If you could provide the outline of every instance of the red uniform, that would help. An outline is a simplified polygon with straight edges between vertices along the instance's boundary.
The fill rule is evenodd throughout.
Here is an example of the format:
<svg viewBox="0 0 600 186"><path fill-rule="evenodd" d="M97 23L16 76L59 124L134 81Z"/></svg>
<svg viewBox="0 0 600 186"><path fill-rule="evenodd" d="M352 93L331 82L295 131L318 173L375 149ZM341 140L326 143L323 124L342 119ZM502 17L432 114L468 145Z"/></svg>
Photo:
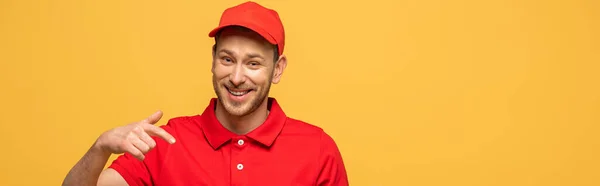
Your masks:
<svg viewBox="0 0 600 186"><path fill-rule="evenodd" d="M281 107L274 98L269 98L269 116L263 124L246 135L237 135L224 128L215 117L216 99L214 97L201 115L179 117L169 120L167 124L161 127L175 137L177 142L171 145L159 138L154 138L157 143L156 147L148 152L144 160L140 161L128 154L121 155L110 166L122 175L125 180L132 186L150 185L183 186L205 185L216 186L234 185L261 186L288 186L297 185L344 186L348 185L348 179L341 155L333 139L319 127L286 116Z"/></svg>

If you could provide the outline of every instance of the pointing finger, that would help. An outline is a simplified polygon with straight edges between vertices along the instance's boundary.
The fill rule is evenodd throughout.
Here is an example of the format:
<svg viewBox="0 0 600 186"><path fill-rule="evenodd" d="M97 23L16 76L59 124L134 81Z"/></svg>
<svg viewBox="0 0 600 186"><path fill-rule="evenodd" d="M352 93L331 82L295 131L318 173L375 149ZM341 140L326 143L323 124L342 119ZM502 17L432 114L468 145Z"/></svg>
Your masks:
<svg viewBox="0 0 600 186"><path fill-rule="evenodd" d="M165 140L166 141L171 144L175 143L175 138L170 134L160 127L148 124L144 125L142 125L142 126L147 133L152 136L157 136Z"/></svg>

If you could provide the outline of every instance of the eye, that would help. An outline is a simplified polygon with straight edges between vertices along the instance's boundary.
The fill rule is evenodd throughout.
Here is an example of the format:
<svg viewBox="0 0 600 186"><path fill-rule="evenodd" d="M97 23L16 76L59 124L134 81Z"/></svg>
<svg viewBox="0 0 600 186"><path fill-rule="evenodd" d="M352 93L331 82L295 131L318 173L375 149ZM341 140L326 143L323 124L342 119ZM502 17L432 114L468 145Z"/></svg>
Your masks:
<svg viewBox="0 0 600 186"><path fill-rule="evenodd" d="M233 62L233 60L231 58L227 57L223 57L223 61L227 62L230 63L228 62Z"/></svg>
<svg viewBox="0 0 600 186"><path fill-rule="evenodd" d="M261 65L257 62L250 62L249 65L252 66L256 66Z"/></svg>

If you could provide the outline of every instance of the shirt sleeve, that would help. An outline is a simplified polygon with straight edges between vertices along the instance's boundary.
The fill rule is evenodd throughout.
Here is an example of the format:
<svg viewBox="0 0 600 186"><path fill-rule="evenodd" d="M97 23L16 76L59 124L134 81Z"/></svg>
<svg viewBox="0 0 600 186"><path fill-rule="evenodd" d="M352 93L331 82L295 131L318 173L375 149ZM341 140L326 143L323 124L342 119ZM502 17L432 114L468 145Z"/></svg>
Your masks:
<svg viewBox="0 0 600 186"><path fill-rule="evenodd" d="M327 134L324 131L321 136L321 153L319 157L320 172L317 181L317 186L349 186L348 179L344 163L340 152L336 144L332 138Z"/></svg>
<svg viewBox="0 0 600 186"><path fill-rule="evenodd" d="M142 161L139 160L127 153L121 155L116 159L112 163L109 167L117 171L125 180L130 186L146 186L150 185L151 181L150 174L148 171L147 165Z"/></svg>

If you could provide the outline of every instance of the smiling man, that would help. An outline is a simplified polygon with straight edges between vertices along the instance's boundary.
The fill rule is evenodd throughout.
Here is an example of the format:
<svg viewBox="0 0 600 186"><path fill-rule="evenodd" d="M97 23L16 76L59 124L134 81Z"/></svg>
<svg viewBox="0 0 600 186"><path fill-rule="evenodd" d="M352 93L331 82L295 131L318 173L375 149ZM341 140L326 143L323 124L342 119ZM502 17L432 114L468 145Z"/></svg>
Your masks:
<svg viewBox="0 0 600 186"><path fill-rule="evenodd" d="M173 186L208 185L213 186L236 185L286 186L293 185L344 186L348 185L348 180L342 157L334 140L319 127L286 116L276 99L268 96L271 84L279 82L287 64L287 57L283 54L285 43L285 32L281 21L277 12L253 2L247 2L227 9L223 12L219 26L209 32L209 36L216 40L212 48L213 57L212 61L213 85L217 98L211 98L202 114L172 118L163 126L154 126L163 117L160 111L143 120L109 130L103 133L70 171L63 182L63 185L164 185ZM111 154L122 154L107 169L103 170Z"/></svg>

